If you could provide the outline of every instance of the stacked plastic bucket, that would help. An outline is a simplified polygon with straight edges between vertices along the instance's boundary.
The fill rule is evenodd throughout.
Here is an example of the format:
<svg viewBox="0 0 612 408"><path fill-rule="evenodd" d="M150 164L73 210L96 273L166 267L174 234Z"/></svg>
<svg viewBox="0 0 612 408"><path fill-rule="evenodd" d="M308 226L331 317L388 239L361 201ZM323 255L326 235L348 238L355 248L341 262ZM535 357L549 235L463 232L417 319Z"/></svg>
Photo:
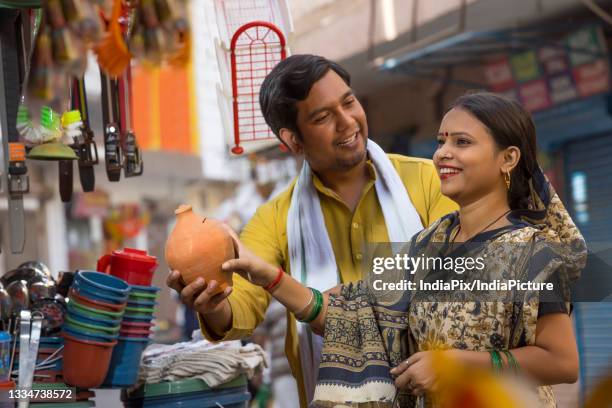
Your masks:
<svg viewBox="0 0 612 408"><path fill-rule="evenodd" d="M116 277L95 271L79 271L76 275L69 293L68 311L65 320L62 333L64 338L64 362L63 373L66 383L81 388L94 388L100 386L103 382L108 370L113 350L117 342L123 316L127 303L130 287L125 281Z"/></svg>
<svg viewBox="0 0 612 408"><path fill-rule="evenodd" d="M149 337L153 329L153 317L159 288L152 286L153 275L158 265L156 258L147 254L146 251L130 248L126 248L121 251L116 251L99 259L97 269L122 279L130 285L130 289L126 307L120 327L118 342L113 351L109 369L104 382L104 386L123 387L135 384L137 377L142 353L150 341Z"/></svg>
<svg viewBox="0 0 612 408"><path fill-rule="evenodd" d="M113 352L109 369L103 385L116 387L132 385L136 382L142 353L150 341L149 337L152 332L154 324L152 323L157 294L160 289L153 286L131 285L127 306L121 325L118 343Z"/></svg>
<svg viewBox="0 0 612 408"><path fill-rule="evenodd" d="M221 406L225 408L247 408L250 397L247 387L247 378L242 375L235 379L212 389L203 381L199 379L191 379L142 385L135 389L123 389L121 398L124 403L124 407L129 408L143 407L152 408L216 408Z"/></svg>

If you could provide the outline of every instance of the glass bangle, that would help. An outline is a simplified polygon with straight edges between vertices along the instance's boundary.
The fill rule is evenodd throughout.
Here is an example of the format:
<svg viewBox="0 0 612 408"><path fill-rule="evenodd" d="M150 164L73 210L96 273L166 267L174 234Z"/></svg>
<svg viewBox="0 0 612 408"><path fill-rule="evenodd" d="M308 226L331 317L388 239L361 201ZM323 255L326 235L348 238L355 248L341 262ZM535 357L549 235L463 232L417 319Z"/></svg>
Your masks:
<svg viewBox="0 0 612 408"><path fill-rule="evenodd" d="M307 323L309 323L313 321L317 318L321 311L323 302L323 297L320 291L317 290L313 288L310 289L313 291L314 299L314 305L309 315L306 319L300 321Z"/></svg>
<svg viewBox="0 0 612 408"><path fill-rule="evenodd" d="M490 353L493 370L495 374L500 374L503 368L502 363L501 356L498 350L490 350L489 353Z"/></svg>
<svg viewBox="0 0 612 408"><path fill-rule="evenodd" d="M520 371L520 367L517 361L511 351L507 350L503 350L504 355L505 354L508 361L508 365L512 368L515 373L519 373Z"/></svg>
<svg viewBox="0 0 612 408"><path fill-rule="evenodd" d="M310 296L309 300L305 306L299 311L295 313L294 314L296 318L300 321L303 321L297 316L300 316L307 311L313 302L315 296L313 291L309 287L310 291Z"/></svg>

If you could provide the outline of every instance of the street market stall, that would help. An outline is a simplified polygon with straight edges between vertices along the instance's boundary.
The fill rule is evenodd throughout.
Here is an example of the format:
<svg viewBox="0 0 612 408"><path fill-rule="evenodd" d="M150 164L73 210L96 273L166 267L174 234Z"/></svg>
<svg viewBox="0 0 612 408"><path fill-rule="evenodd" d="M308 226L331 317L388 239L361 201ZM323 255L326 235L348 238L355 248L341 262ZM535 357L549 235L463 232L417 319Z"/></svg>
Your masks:
<svg viewBox="0 0 612 408"><path fill-rule="evenodd" d="M185 70L190 60L192 41L187 10L188 2L183 0L76 0L2 1L0 5L0 111L3 173L2 186L8 195L9 245L2 242L2 250L22 255L29 235L26 210L33 167L44 161L44 171L57 162L57 189L63 202L68 203L82 194L73 194L75 162L83 193L95 194L96 184L95 168L103 163L107 180L114 183L144 174L142 146L134 126L138 115L135 87L143 94L143 80L135 86L132 68L139 73L150 67L177 67ZM0 276L0 406L35 406L72 407L109 406L108 401L100 402L99 396L113 389L113 406L152 406L244 406L250 397L246 390L247 378L263 368L264 358L262 349L234 344L219 350L204 341L169 346L168 350L151 342L158 323L154 316L159 310L160 288L152 284L160 262L144 250L121 247L83 269L67 272L52 270L40 261L26 262ZM95 53L100 76L102 130L93 127L94 106L88 106L89 83L84 79L90 51ZM169 355L187 361L194 359L193 370L169 376L151 375L150 367L170 363L162 358ZM143 215L134 231L133 239L148 220ZM223 370L213 364L225 355ZM212 378L210 374L220 372L225 375Z"/></svg>

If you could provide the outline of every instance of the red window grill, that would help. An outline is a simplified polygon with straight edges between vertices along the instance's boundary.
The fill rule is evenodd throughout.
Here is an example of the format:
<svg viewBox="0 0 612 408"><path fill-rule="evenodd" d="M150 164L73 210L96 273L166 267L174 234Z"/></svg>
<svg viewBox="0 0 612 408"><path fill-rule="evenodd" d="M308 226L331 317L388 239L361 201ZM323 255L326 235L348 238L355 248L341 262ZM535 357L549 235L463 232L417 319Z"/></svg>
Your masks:
<svg viewBox="0 0 612 408"><path fill-rule="evenodd" d="M261 113L259 102L259 90L265 77L275 65L286 57L285 39L283 34L274 24L263 21L254 21L243 25L235 31L231 40L230 53L232 80L233 114L234 140L235 146L230 150L235 154L242 154L245 150L239 145L243 142L274 140L275 136L266 123Z"/></svg>
<svg viewBox="0 0 612 408"><path fill-rule="evenodd" d="M266 21L275 25L286 33L285 21L279 7L279 0L216 0L215 4L218 14L219 28L222 32L221 39L228 45L235 32L244 25L253 21Z"/></svg>

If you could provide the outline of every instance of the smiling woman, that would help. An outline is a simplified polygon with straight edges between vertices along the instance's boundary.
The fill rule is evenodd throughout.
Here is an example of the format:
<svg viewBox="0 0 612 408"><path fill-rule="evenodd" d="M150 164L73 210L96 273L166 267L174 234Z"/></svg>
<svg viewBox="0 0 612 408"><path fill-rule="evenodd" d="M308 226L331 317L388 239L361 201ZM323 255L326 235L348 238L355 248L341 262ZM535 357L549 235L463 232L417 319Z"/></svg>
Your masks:
<svg viewBox="0 0 612 408"><path fill-rule="evenodd" d="M442 121L438 135L438 147L433 158L443 182L441 188L442 193L459 203L463 200L469 202L474 194L478 194L485 185L497 185L499 191L503 191L511 209L523 208L529 195L529 179L537 167L535 129L531 116L518 103L490 94L482 93L466 95L457 99ZM496 115L501 111L508 111L508 117ZM490 170L499 168L499 172Z"/></svg>
<svg viewBox="0 0 612 408"><path fill-rule="evenodd" d="M331 295L325 313L325 344L315 400L322 406L332 406L345 398L349 386L352 400L381 401L391 398L384 386L366 387L369 382L383 384L381 366L389 367L396 386L409 394L443 398L448 393L436 387L438 375L432 367L433 351L438 350L474 369L519 370L521 375L539 385L574 382L577 375L578 359L566 296L553 303L541 294L541 283L557 280L564 286L578 278L585 261L586 249L584 241L556 194L541 172L535 159L535 129L530 116L518 103L493 94L481 93L460 97L443 118L438 135L439 146L434 156L434 162L441 179L441 192L461 205L459 211L446 216L412 238L409 256L436 254L453 258L465 257L495 259L492 269L505 279L501 284L521 283L520 307L501 301L486 301L475 291L442 300L422 291L419 283L445 276L440 268L424 265L415 269L412 281L417 283L415 290L410 288L393 304L389 304L366 282L342 287L339 295ZM542 406L556 406L550 387L535 387ZM373 357L374 344L385 357ZM471 280L480 277L476 271L470 274ZM507 288L516 292L517 284ZM401 406L412 406L405 400Z"/></svg>

